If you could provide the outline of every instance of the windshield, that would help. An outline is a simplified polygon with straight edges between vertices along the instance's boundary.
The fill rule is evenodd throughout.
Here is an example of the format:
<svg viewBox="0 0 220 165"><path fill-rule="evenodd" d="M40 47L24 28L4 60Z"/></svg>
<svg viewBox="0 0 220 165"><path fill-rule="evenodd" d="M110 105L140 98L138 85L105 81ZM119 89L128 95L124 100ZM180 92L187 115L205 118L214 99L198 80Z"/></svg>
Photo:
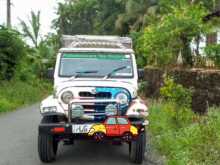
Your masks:
<svg viewBox="0 0 220 165"><path fill-rule="evenodd" d="M70 77L74 76L81 77L104 77L116 69L117 69L121 67L124 69L121 69L111 74L111 78L128 78L133 77L133 73L132 60L131 55L127 54L113 53L63 53L61 57L59 75L62 77Z"/></svg>

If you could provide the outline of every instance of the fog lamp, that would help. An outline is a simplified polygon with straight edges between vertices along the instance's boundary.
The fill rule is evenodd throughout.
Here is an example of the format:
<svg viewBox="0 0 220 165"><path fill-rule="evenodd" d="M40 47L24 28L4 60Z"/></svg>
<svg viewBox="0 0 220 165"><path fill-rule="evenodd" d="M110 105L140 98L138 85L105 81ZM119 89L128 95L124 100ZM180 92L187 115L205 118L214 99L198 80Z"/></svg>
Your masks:
<svg viewBox="0 0 220 165"><path fill-rule="evenodd" d="M117 115L117 106L113 104L110 104L106 106L105 111L107 116L112 116Z"/></svg>
<svg viewBox="0 0 220 165"><path fill-rule="evenodd" d="M84 110L83 106L79 105L72 105L72 118L79 118L83 116L84 114Z"/></svg>

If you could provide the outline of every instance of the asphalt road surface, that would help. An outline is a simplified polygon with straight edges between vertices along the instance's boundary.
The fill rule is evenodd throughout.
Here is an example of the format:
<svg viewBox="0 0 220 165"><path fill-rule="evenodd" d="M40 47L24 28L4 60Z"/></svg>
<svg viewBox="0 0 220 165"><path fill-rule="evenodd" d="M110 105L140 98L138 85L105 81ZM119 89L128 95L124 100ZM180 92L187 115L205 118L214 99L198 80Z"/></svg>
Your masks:
<svg viewBox="0 0 220 165"><path fill-rule="evenodd" d="M43 165L38 157L37 145L38 129L38 125L40 121L41 117L38 109L39 105L37 104L32 106L18 110L19 111L12 112L5 114L0 115L0 165ZM82 142L77 141L73 146L64 146L60 143L59 147L56 161L51 164L56 165L132 165L129 161L128 154L128 145L115 146L108 144L97 144L92 142L80 141ZM147 165L156 165L159 164L149 160L149 158L142 164Z"/></svg>

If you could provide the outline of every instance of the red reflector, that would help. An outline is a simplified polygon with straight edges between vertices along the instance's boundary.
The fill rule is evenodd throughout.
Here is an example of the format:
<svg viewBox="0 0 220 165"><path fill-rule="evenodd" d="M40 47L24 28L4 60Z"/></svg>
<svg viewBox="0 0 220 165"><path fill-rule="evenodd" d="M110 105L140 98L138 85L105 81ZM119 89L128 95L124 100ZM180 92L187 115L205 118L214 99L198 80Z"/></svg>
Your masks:
<svg viewBox="0 0 220 165"><path fill-rule="evenodd" d="M63 127L56 127L52 129L51 128L51 132L56 133L64 133L65 132L65 128Z"/></svg>

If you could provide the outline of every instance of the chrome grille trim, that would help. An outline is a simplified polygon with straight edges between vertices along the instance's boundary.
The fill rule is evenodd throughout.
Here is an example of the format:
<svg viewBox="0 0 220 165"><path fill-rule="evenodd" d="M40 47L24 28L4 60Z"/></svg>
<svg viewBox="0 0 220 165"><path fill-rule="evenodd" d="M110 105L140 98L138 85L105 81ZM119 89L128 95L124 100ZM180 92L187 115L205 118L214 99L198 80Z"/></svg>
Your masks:
<svg viewBox="0 0 220 165"><path fill-rule="evenodd" d="M82 98L88 98L103 99L111 99L112 95L111 92L99 92L94 94L90 92L79 92L79 97Z"/></svg>
<svg viewBox="0 0 220 165"><path fill-rule="evenodd" d="M84 103L82 104L87 103L91 103L89 104L94 103L116 103L119 102L115 99L110 99L106 100L100 99L94 99L88 100L90 99L86 100L82 100L78 99L76 101L76 99L72 101L71 100L70 104L79 103Z"/></svg>

